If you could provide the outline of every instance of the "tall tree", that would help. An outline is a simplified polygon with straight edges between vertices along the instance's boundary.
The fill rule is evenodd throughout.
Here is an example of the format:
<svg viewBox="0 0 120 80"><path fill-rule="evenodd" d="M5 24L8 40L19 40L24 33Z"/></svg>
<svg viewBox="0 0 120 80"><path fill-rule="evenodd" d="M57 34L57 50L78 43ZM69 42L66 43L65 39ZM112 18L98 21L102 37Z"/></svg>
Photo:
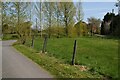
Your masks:
<svg viewBox="0 0 120 80"><path fill-rule="evenodd" d="M26 2L26 11L25 9L26 13L27 21L28 19L31 23L32 21L32 11L34 7L34 2Z"/></svg>
<svg viewBox="0 0 120 80"><path fill-rule="evenodd" d="M11 28L15 26L14 25L13 23L16 21L14 17L14 15L12 15L12 9L10 8L12 3L10 2L2 2L1 5L2 9L1 13L2 25L3 30L2 28L3 33L6 32L4 33L10 32L10 29L8 29L8 27ZM5 31L5 29L6 29L6 30ZM14 21L14 22L13 22L13 21Z"/></svg>
<svg viewBox="0 0 120 80"><path fill-rule="evenodd" d="M120 39L120 22L119 24L120 20L120 15L116 15L112 21L110 25L110 34L115 35L113 36L118 36Z"/></svg>
<svg viewBox="0 0 120 80"><path fill-rule="evenodd" d="M93 17L89 17L91 18L88 18L88 23L90 24L89 28L90 26L91 37L93 33L99 33L100 29L99 31L101 20Z"/></svg>
<svg viewBox="0 0 120 80"><path fill-rule="evenodd" d="M60 30L61 31L60 28L62 25L61 20L62 22L62 17L61 19L62 15L62 14L60 10L60 2L55 2L54 7L53 5L54 11L54 15L56 28L57 34L58 39L60 36L60 32L61 34Z"/></svg>
<svg viewBox="0 0 120 80"><path fill-rule="evenodd" d="M81 0L78 1L80 2L76 2L76 18L77 22L84 20L83 19L84 14L82 10L82 4Z"/></svg>
<svg viewBox="0 0 120 80"><path fill-rule="evenodd" d="M76 5L76 14L75 18L77 22L75 25L76 30L78 38L81 34L81 30L80 30L82 26L80 26L82 22L84 14L83 13L82 8L82 4L81 0L78 0L80 1L75 3ZM77 23L77 27L76 25ZM79 24L79 25L78 26L78 24Z"/></svg>
<svg viewBox="0 0 120 80"><path fill-rule="evenodd" d="M5 12L6 8L6 4L2 2L0 2L1 13L0 11L1 15L0 14L1 22L2 23L0 29L1 34L2 34L3 30L2 31L3 27L4 21L6 13Z"/></svg>
<svg viewBox="0 0 120 80"><path fill-rule="evenodd" d="M32 24L32 12L34 3L32 2L28 2L26 3L27 7L26 12L27 15L26 15L28 22L29 20ZM29 30L30 28L30 37L32 37L32 31L30 26ZM30 44L30 46L31 46L31 45Z"/></svg>
<svg viewBox="0 0 120 80"><path fill-rule="evenodd" d="M1 2L1 14L2 26L3 28L3 26L6 21L4 20L9 20L5 18L7 18L8 4L10 3L6 2Z"/></svg>
<svg viewBox="0 0 120 80"><path fill-rule="evenodd" d="M51 36L51 32L52 20L53 12L53 8L54 2L44 2L44 8L43 6L44 12L45 17L44 15L45 19L46 23L47 21L48 29L48 35L49 39Z"/></svg>
<svg viewBox="0 0 120 80"><path fill-rule="evenodd" d="M74 16L76 12L76 9L73 2L61 2L60 5L60 11L62 11L62 20L65 26L65 31L67 38L69 34L69 28L74 25L71 24L74 24Z"/></svg>
<svg viewBox="0 0 120 80"><path fill-rule="evenodd" d="M27 16L26 15L27 10L26 12L28 4L25 2L13 2L14 13L17 15L17 23L19 26L20 22L24 22L25 21Z"/></svg>
<svg viewBox="0 0 120 80"><path fill-rule="evenodd" d="M27 19L27 11L28 3L26 2L12 2L12 7L10 7L14 9L12 11L16 16L17 20L16 27L17 32L19 36L20 39L21 37L21 35L19 29L20 31L21 25L20 24L25 22Z"/></svg>
<svg viewBox="0 0 120 80"><path fill-rule="evenodd" d="M42 10L42 4L41 0L39 1L41 2L37 2L35 6L37 17L39 20L39 24L41 36L42 39L42 17L43 19L42 15L43 17Z"/></svg>
<svg viewBox="0 0 120 80"><path fill-rule="evenodd" d="M113 13L107 13L104 17L101 27L101 34L104 35L109 35L111 32L112 34L112 32L114 28L113 27L113 23L110 23L114 20L115 14Z"/></svg>

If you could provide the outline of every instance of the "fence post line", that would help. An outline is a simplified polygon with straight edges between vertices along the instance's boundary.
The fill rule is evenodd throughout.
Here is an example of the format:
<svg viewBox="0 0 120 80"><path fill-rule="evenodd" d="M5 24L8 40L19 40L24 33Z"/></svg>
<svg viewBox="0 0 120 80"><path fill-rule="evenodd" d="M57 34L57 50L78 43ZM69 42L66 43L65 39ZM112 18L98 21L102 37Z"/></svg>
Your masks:
<svg viewBox="0 0 120 80"><path fill-rule="evenodd" d="M32 48L34 48L34 35L32 35Z"/></svg>
<svg viewBox="0 0 120 80"><path fill-rule="evenodd" d="M47 44L47 36L45 36L43 46L42 53L45 53Z"/></svg>
<svg viewBox="0 0 120 80"><path fill-rule="evenodd" d="M76 64L75 63L76 50L77 46L77 40L75 40L74 43L73 53L72 60L72 65Z"/></svg>

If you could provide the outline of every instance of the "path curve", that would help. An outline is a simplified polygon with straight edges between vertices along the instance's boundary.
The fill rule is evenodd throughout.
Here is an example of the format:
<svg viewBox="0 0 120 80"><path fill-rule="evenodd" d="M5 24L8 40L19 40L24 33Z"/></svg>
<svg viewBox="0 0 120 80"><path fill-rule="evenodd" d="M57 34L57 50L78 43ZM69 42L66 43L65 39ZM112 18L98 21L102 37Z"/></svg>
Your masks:
<svg viewBox="0 0 120 80"><path fill-rule="evenodd" d="M2 78L50 78L54 77L38 65L33 62L26 57L24 56L19 52L11 46L15 41L16 40L11 40L7 41L2 41Z"/></svg>

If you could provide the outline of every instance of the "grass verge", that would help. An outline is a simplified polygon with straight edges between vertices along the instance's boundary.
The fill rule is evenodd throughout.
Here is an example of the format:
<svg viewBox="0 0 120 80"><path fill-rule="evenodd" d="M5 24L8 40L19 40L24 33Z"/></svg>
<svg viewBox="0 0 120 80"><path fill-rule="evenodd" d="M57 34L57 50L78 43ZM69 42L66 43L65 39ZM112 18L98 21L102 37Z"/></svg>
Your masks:
<svg viewBox="0 0 120 80"><path fill-rule="evenodd" d="M33 61L38 64L42 67L47 70L52 74L55 75L55 78L98 78L103 77L98 74L92 75L94 74L92 74L88 71L82 71L80 70L80 66L74 66L67 64L65 64L61 61L60 61L54 57L51 57L45 54L41 53L36 53L36 50L33 50L33 49L23 45L13 45L16 49L29 58Z"/></svg>
<svg viewBox="0 0 120 80"><path fill-rule="evenodd" d="M118 40L116 39L108 39L93 37L79 37L81 38L76 38L77 42L77 48L75 60L75 64L78 65L83 65L88 67L92 69L90 71L94 74L98 74L111 77L113 78L117 78L118 76L118 44ZM47 48L46 46L47 51L47 55L52 57L52 56L58 59L60 60L58 61L63 61L64 64L70 64L71 62L72 55L73 51L73 45L75 38L49 38L47 42ZM36 37L34 41L34 49L39 52L42 50L43 43L44 39L43 39ZM26 44L24 45L29 46L31 41L32 40L28 40Z"/></svg>

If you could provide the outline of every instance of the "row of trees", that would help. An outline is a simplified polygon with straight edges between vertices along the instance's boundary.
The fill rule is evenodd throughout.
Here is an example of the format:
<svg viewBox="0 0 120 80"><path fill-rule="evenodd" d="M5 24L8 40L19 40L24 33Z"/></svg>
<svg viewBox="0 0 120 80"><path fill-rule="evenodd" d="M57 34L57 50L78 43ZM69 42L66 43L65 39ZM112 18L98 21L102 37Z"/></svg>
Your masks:
<svg viewBox="0 0 120 80"><path fill-rule="evenodd" d="M2 2L2 26L3 34L6 33L14 33L18 34L20 41L20 42L24 44L26 40L27 37L30 37L31 39L31 35L35 35L36 34L41 36L42 37L44 35L48 35L48 37L54 36L58 37L58 38L63 36L68 37L77 37L87 35L91 33L91 35L95 34L100 32L100 19L92 18L94 17L88 18L88 24L87 24L81 20L83 20L83 15L82 6L81 2L60 2Z"/></svg>
<svg viewBox="0 0 120 80"><path fill-rule="evenodd" d="M2 20L3 32L7 32L3 30L5 30L5 29L10 27L14 28L18 26L20 26L20 24L26 22L30 21L32 24L32 25L37 26L33 28L41 29L39 30L41 31L45 29L49 30L47 31L49 38L51 35L51 27L63 27L65 31L65 35L68 36L69 36L69 27L73 27L74 23L77 21L78 21L82 20L83 12L82 14L81 2L76 3L70 2L64 2L66 3L62 2L2 2ZM14 30L17 34L18 30L17 32L18 29L15 29ZM35 23L37 20L37 24L35 25ZM58 31L59 33L59 28ZM7 29L9 30L11 29ZM7 31L9 32L11 31ZM13 33L12 31L11 33ZM42 36L42 33L41 34Z"/></svg>

